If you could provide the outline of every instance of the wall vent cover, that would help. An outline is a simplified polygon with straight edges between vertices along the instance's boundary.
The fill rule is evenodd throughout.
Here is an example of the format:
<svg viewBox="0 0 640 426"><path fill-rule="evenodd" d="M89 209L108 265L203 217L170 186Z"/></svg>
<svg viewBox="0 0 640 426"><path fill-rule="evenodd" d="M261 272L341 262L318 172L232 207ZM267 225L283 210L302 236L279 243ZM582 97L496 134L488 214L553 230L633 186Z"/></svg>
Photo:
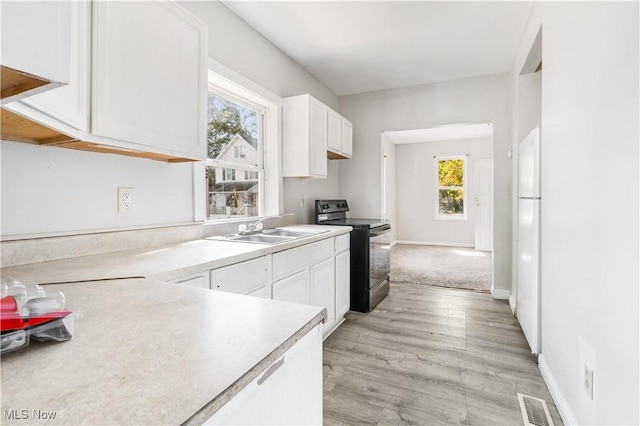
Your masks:
<svg viewBox="0 0 640 426"><path fill-rule="evenodd" d="M517 393L523 419L524 426L554 426L547 404L545 400Z"/></svg>

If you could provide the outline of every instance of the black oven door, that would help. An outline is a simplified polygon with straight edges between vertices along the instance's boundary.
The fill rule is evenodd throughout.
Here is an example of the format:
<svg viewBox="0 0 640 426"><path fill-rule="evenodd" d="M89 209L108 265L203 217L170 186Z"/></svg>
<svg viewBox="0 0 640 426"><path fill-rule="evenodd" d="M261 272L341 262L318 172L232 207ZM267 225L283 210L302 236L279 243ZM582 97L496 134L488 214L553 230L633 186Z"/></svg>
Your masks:
<svg viewBox="0 0 640 426"><path fill-rule="evenodd" d="M370 230L369 249L370 277L369 284L369 293L370 305L369 309L371 309L385 297L389 290L390 258L390 243L391 229L389 225Z"/></svg>

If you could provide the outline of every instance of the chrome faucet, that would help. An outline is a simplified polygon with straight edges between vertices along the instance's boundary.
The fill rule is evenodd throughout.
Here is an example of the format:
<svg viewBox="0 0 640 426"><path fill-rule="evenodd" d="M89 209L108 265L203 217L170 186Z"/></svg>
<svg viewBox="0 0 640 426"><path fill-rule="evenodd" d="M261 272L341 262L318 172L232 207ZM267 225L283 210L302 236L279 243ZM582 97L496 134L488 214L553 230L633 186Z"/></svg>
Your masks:
<svg viewBox="0 0 640 426"><path fill-rule="evenodd" d="M269 219L269 217L265 217L255 222L248 225L244 224L239 225L239 234L242 235L247 235L252 234L261 233L263 228L263 224L262 222L268 219Z"/></svg>

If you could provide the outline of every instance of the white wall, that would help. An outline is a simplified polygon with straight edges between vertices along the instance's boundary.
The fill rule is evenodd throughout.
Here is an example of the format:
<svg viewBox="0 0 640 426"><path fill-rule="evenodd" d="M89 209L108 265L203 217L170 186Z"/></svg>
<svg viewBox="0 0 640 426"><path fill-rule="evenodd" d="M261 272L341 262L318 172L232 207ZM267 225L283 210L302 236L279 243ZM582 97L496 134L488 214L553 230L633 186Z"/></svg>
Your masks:
<svg viewBox="0 0 640 426"><path fill-rule="evenodd" d="M433 244L445 244L474 246L475 238L475 212L473 200L476 196L474 178L474 161L492 158L493 142L492 138L483 138L479 139L455 140L397 145L397 183L396 187L397 201L397 240ZM467 218L463 220L446 220L436 219L436 190L437 172L434 157L467 155L465 180L467 190L466 203Z"/></svg>
<svg viewBox="0 0 640 426"><path fill-rule="evenodd" d="M348 160L329 160L327 171L328 175L327 179L310 179L288 178L284 178L284 211L287 213L295 213L298 223L314 223L315 203L315 199L335 199L339 197L339 161L350 161Z"/></svg>
<svg viewBox="0 0 640 426"><path fill-rule="evenodd" d="M382 143L383 161L384 174L382 177L382 182L385 192L382 202L382 207L381 218L388 219L392 225L391 236L391 242L394 243L397 239L397 194L396 190L397 186L397 153L396 146L384 134L381 135Z"/></svg>
<svg viewBox="0 0 640 426"><path fill-rule="evenodd" d="M640 424L639 362L640 358L638 241L639 229L639 88L639 3L589 2L562 3L542 2L535 5L511 73L510 84L515 95L513 102L515 126L512 139L515 147L517 140L518 76L538 30L542 25L542 132L541 147L542 199L542 351L540 366L565 421L580 424ZM588 362L594 370L594 399L590 401L582 387L582 367Z"/></svg>
<svg viewBox="0 0 640 426"><path fill-rule="evenodd" d="M188 171L193 166L182 164L164 164L148 160L101 154L25 145L1 142L2 164L2 235L4 239L17 234L59 233L166 224L193 221L193 178ZM338 108L338 99L332 92L219 2L188 2L180 3L209 26L209 55L218 62L253 81L280 97L310 93L334 109ZM328 179L310 183L289 179L284 183L285 212L293 212L297 197L301 193L312 200L317 193L327 197L336 197L338 193L339 166L330 164ZM136 186L137 204L136 213L130 216L115 215L117 186ZM73 198L72 208L68 207L70 190ZM310 212L302 210L303 216ZM313 209L312 202L306 205Z"/></svg>
<svg viewBox="0 0 640 426"><path fill-rule="evenodd" d="M340 195L350 201L352 217L360 216L380 217L381 207L381 155L380 133L386 131L427 128L448 124L493 122L494 136L494 180L495 184L494 237L494 270L495 288L502 297L507 297L511 288L511 197L512 160L506 156L511 146L511 119L507 109L508 96L507 74L498 74L474 78L340 97L340 112L354 124L354 146L353 159L340 164Z"/></svg>
<svg viewBox="0 0 640 426"><path fill-rule="evenodd" d="M119 228L189 222L193 219L192 164L188 163L171 164L163 162L20 143L3 141L1 148L2 204L2 220L1 224L3 236L27 234ZM124 214L117 213L117 187L135 187L135 212Z"/></svg>
<svg viewBox="0 0 640 426"><path fill-rule="evenodd" d="M208 24L209 28L209 55L217 61L239 73L280 97L285 97L309 93L333 109L338 110L338 98L325 86L276 47L220 2L212 1L182 1L182 5ZM339 168L335 161L329 161L327 179L316 179L310 180L290 178L284 179L284 213L295 213L300 223L313 223L314 203L315 198L337 198L339 191ZM303 197L304 205L300 204Z"/></svg>

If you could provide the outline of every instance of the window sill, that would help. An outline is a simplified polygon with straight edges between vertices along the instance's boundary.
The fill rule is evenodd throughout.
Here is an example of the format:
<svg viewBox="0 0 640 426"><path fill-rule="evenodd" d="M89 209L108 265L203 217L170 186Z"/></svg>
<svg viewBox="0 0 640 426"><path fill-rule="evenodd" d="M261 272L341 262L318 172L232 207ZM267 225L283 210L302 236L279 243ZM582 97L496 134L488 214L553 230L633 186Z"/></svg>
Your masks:
<svg viewBox="0 0 640 426"><path fill-rule="evenodd" d="M436 215L435 220L444 221L464 221L468 220L467 216L453 216Z"/></svg>

